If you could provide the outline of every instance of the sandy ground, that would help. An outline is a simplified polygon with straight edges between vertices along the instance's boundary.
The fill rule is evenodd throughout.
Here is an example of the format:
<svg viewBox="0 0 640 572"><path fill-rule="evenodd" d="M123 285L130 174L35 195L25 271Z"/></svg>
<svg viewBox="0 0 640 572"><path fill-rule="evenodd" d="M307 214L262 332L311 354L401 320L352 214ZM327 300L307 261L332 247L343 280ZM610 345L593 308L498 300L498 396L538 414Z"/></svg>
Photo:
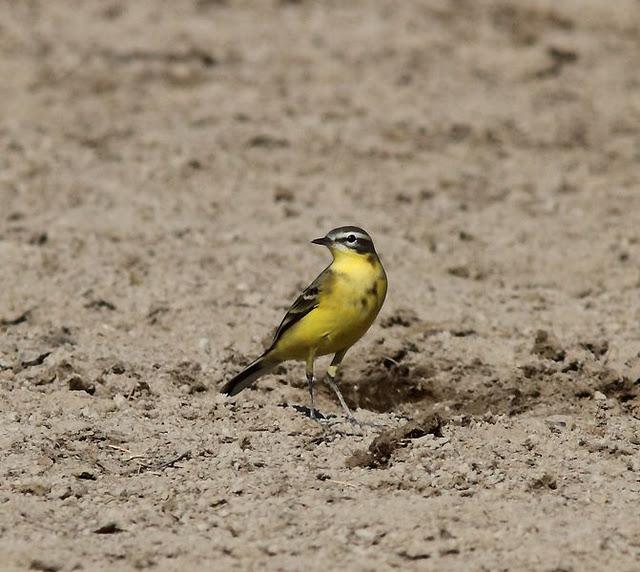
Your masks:
<svg viewBox="0 0 640 572"><path fill-rule="evenodd" d="M640 4L633 0L256 1L211 0L160 2L32 0L0 3L0 568L7 570L251 569L258 570L638 570L640 566L640 217ZM390 278L389 296L377 324L347 357L340 381L359 418L377 425L360 431L340 421L340 407L324 388L320 408L335 421L326 432L306 417L307 396L300 364L285 366L236 399L222 398L216 389L260 351L293 298L325 265L329 254L307 241L341 224L358 224L372 232Z"/></svg>

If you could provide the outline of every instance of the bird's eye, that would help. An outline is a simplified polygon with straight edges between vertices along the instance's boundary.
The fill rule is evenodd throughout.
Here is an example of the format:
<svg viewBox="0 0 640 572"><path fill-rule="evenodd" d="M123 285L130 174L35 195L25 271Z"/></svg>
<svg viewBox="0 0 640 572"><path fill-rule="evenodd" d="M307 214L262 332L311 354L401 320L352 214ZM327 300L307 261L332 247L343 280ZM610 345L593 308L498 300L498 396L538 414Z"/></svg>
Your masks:
<svg viewBox="0 0 640 572"><path fill-rule="evenodd" d="M349 234L351 235L348 235L346 240L350 243L354 243L356 240L356 236L353 234Z"/></svg>

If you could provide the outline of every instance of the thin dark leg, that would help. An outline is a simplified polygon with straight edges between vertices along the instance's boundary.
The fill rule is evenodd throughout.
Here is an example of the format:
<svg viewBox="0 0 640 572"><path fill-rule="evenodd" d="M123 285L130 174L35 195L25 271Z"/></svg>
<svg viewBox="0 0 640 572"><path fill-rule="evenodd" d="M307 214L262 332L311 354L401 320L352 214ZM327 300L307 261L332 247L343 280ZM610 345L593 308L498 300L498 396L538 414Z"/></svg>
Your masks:
<svg viewBox="0 0 640 572"><path fill-rule="evenodd" d="M315 382L314 371L314 354L310 352L306 365L306 376L310 398L310 418L316 421L316 413L314 403L314 386Z"/></svg>
<svg viewBox="0 0 640 572"><path fill-rule="evenodd" d="M349 421L355 424L360 425L360 424L347 405L335 381L337 370L346 353L346 349L344 351L336 353L328 369L327 368L326 380L328 384L337 396L345 414Z"/></svg>
<svg viewBox="0 0 640 572"><path fill-rule="evenodd" d="M313 373L307 373L307 379L308 387L310 398L310 418L316 421L316 415L314 403L314 387L315 379Z"/></svg>

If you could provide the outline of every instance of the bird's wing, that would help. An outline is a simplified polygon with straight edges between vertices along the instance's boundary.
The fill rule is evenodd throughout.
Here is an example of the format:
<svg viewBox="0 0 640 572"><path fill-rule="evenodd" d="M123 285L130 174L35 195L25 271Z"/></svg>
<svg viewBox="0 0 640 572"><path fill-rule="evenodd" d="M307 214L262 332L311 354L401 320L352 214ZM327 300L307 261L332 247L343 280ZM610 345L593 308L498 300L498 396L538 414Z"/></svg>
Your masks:
<svg viewBox="0 0 640 572"><path fill-rule="evenodd" d="M291 306L284 317L275 334L271 347L275 346L285 332L319 305L319 297L324 288L326 288L331 273L331 269L327 268L304 290Z"/></svg>

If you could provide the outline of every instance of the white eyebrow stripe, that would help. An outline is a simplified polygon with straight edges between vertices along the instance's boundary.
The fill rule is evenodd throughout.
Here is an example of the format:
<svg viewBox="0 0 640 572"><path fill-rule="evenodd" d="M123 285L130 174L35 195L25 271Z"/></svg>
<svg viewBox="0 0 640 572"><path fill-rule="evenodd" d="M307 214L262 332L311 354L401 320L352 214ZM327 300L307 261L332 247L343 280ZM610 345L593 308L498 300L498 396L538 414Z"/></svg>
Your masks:
<svg viewBox="0 0 640 572"><path fill-rule="evenodd" d="M347 231L339 234L336 238L345 238L351 235L357 236L355 237L358 238L366 240L371 241L371 238L367 235L359 232L353 231Z"/></svg>

